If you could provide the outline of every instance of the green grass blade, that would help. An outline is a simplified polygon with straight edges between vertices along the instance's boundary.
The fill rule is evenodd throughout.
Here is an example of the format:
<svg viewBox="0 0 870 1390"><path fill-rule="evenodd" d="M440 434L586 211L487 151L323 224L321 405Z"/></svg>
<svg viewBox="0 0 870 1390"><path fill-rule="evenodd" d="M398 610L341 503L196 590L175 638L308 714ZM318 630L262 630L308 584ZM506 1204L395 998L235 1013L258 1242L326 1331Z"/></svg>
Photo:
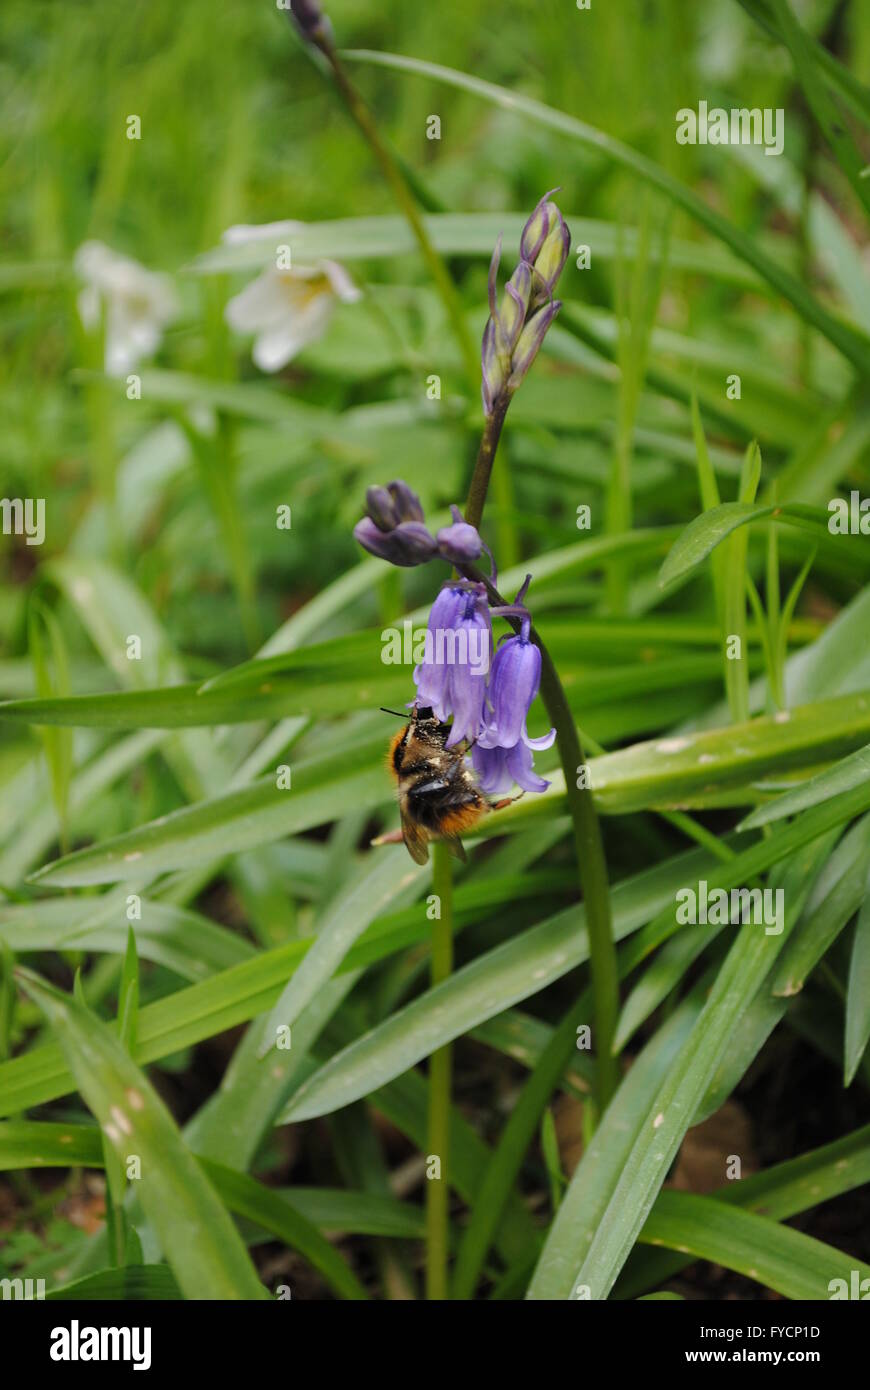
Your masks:
<svg viewBox="0 0 870 1390"><path fill-rule="evenodd" d="M527 1290L528 1299L555 1299L567 1297L573 1285L573 1276L607 1210L622 1165L627 1160L649 1103L649 1097L662 1083L684 1049L702 1007L704 990L709 980L704 980L682 1001L635 1058L598 1126L568 1187Z"/></svg>
<svg viewBox="0 0 870 1390"><path fill-rule="evenodd" d="M106 1269L74 1281L57 1289L46 1291L45 1299L60 1301L180 1301L184 1297L171 1269L165 1265L130 1264L119 1268Z"/></svg>
<svg viewBox="0 0 870 1390"><path fill-rule="evenodd" d="M866 885L866 867L870 854L870 815L866 815L853 825L832 854L820 875L804 914L778 963L771 991L776 996L790 998L802 989L811 971L849 921L862 902Z"/></svg>
<svg viewBox="0 0 870 1390"><path fill-rule="evenodd" d="M0 905L0 940L19 953L50 950L76 950L123 955L127 943L126 894L111 894L97 899L46 898L23 904ZM164 966L185 980L196 982L251 957L255 948L241 936L194 912L149 898L140 897L141 917L136 923L137 952L143 958Z"/></svg>
<svg viewBox="0 0 870 1390"><path fill-rule="evenodd" d="M28 644L34 669L36 689L39 697L46 699L67 697L70 692L69 666L62 630L53 612L34 599L28 614ZM38 728L51 778L52 792L62 845L66 848L69 795L73 764L72 735L68 732L51 726Z"/></svg>
<svg viewBox="0 0 870 1390"><path fill-rule="evenodd" d="M654 1095L633 1135L628 1157L618 1144L605 1161L615 1183L591 1241L579 1247L575 1231L578 1204L582 1204L588 1168L581 1162L551 1230L532 1285L535 1297L571 1298L576 1286L588 1286L594 1299L606 1299L642 1227L686 1131L727 1048L739 1019L758 991L787 940L789 931L770 936L749 923L742 926L719 972L687 1044ZM805 813L804 824L818 836L825 830L820 809ZM840 803L840 811L848 815L851 805L848 792Z"/></svg>
<svg viewBox="0 0 870 1390"><path fill-rule="evenodd" d="M817 60L817 49L796 20L788 0L772 0L773 12L783 41L790 51L798 80L806 100L865 212L870 213L870 187L862 173L865 163L849 134L848 129L822 77Z"/></svg>
<svg viewBox="0 0 870 1390"><path fill-rule="evenodd" d="M370 1104L402 1132L420 1152L425 1152L428 1112L428 1082L416 1072L409 1072L372 1094ZM472 1209L493 1156L490 1149L454 1105L450 1114L449 1150L450 1158L448 1182ZM538 1232L517 1192L511 1192L494 1239L496 1246L507 1263L528 1257L528 1250L537 1248Z"/></svg>
<svg viewBox="0 0 870 1390"><path fill-rule="evenodd" d="M154 1227L180 1287L189 1299L259 1299L268 1297L228 1214L183 1143L169 1111L113 1033L76 1001L49 986L29 971L18 970L18 979L52 1024L83 1096L124 1164L131 1153L141 1159L141 1176L137 1190L143 1207Z"/></svg>
<svg viewBox="0 0 870 1390"><path fill-rule="evenodd" d="M851 1255L765 1217L697 1194L665 1191L661 1193L639 1237L642 1243L661 1245L722 1265L753 1279L789 1299L819 1301L830 1298L832 1281L843 1280L849 1288L852 1270L857 1269L859 1279L870 1277L870 1267Z"/></svg>
<svg viewBox="0 0 870 1390"><path fill-rule="evenodd" d="M720 927L709 927L681 933L664 944L656 956L647 964L641 977L629 994L622 1008L614 1041L614 1052L621 1052L637 1030L679 983L690 967L720 931Z"/></svg>
<svg viewBox="0 0 870 1390"><path fill-rule="evenodd" d="M583 905L577 905L483 955L454 973L452 977L396 1012L332 1059L302 1086L281 1115L284 1120L301 1120L325 1114L351 1103L405 1071L436 1049L524 998L530 997L589 958ZM689 865L704 864L708 873L713 859L704 852L693 852L615 886L612 895L615 940L624 938L663 909L673 911L674 893L690 872Z"/></svg>
<svg viewBox="0 0 870 1390"><path fill-rule="evenodd" d="M341 1255L318 1230L287 1201L273 1190L245 1175L208 1159L198 1159L199 1165L225 1204L235 1215L252 1221L305 1256L318 1270L341 1297L353 1300L366 1300L367 1294Z"/></svg>
<svg viewBox="0 0 870 1390"><path fill-rule="evenodd" d="M118 1023L118 1034L123 1045L130 1054L135 1053L138 1019L139 995L139 970L135 935L132 926L129 926L127 944L119 988Z"/></svg>
<svg viewBox="0 0 870 1390"><path fill-rule="evenodd" d="M810 43L815 60L831 84L849 103L852 109L866 124L870 124L870 92L838 58L816 40L810 39ZM783 37L777 25L771 0L737 0L744 10L765 30L783 43Z"/></svg>
<svg viewBox="0 0 870 1390"><path fill-rule="evenodd" d="M430 874L411 862L403 846L391 846L365 863L361 873L357 874L331 905L320 925L314 942L291 978L265 1024L260 1052L261 1057L274 1048L281 1029L291 1026L334 974L350 948L371 922L412 885L423 886Z"/></svg>
<svg viewBox="0 0 870 1390"><path fill-rule="evenodd" d="M101 1167L103 1160L100 1130L95 1126L13 1120L0 1123L0 1170L6 1170L41 1167L65 1167L70 1166Z"/></svg>
<svg viewBox="0 0 870 1390"><path fill-rule="evenodd" d="M659 585L664 588L688 575L708 557L715 548L738 528L770 518L819 534L828 535L829 514L820 509L797 504L785 504L755 505L749 502L739 501L721 505L703 513L690 522L673 546L659 573Z"/></svg>
<svg viewBox="0 0 870 1390"><path fill-rule="evenodd" d="M757 808L740 822L737 828L741 831L757 828L777 821L825 801L841 792L848 790L870 777L870 744L815 776L808 779L792 790Z"/></svg>
<svg viewBox="0 0 870 1390"><path fill-rule="evenodd" d="M776 626L775 641L772 631L773 659L776 676L775 695L781 707L785 705L784 686L789 631L794 611L806 580L815 562L818 551L816 546L812 548L791 586ZM775 528L771 528L771 537L776 535Z"/></svg>
<svg viewBox="0 0 870 1390"><path fill-rule="evenodd" d="M737 1181L728 1182L712 1194L718 1201L758 1212L774 1220L782 1221L870 1182L870 1125L840 1139ZM666 1281L691 1261L690 1257L644 1247L636 1251L615 1289L616 1298L632 1298L642 1290Z"/></svg>
<svg viewBox="0 0 870 1390"><path fill-rule="evenodd" d="M417 254L417 243L404 217L385 215L296 224L292 232L292 251L302 264L308 256L346 261L388 259ZM421 218L432 243L442 254L489 258L500 233L507 246L518 245L527 213L484 212L480 213L435 213ZM728 250L712 245L703 245L687 240L671 240L667 259L673 268L707 276L756 290L763 282ZM594 245L597 258L608 263L617 259L620 229L622 233L622 253L628 260L637 256L639 233L635 227L619 228L616 223L564 214L576 243ZM274 252L265 241L220 245L196 258L189 269L200 274L261 271L274 260ZM661 247L650 247L652 259L660 255Z"/></svg>
<svg viewBox="0 0 870 1390"><path fill-rule="evenodd" d="M851 951L847 993L844 1050L844 1085L849 1086L854 1078L870 1038L870 874L865 883L862 906L859 913Z"/></svg>
<svg viewBox="0 0 870 1390"><path fill-rule="evenodd" d="M726 644L725 675L726 692L733 721L738 725L749 718L749 654L747 649L746 572L748 534L745 529L736 529L727 539L722 566L723 590L723 627ZM740 478L738 506L751 506L754 502L761 471L761 454L754 440L746 450ZM728 650L732 643L736 645L736 650Z"/></svg>
<svg viewBox="0 0 870 1390"><path fill-rule="evenodd" d="M295 1189L280 1193L199 1154L192 1156L229 1210L281 1240L308 1259L342 1298L363 1299L368 1296L338 1251L321 1235L321 1229L415 1238L422 1234L422 1213L390 1198L378 1200L369 1194L319 1189ZM104 1160L99 1128L88 1126L12 1121L0 1124L0 1171L33 1167L102 1167Z"/></svg>
<svg viewBox="0 0 870 1390"><path fill-rule="evenodd" d="M501 1214L534 1131L553 1091L576 1045L576 1023L588 1017L588 996L584 1006L580 1002L569 1010L546 1044L512 1111L492 1161L476 1194L469 1221L461 1239L455 1268L451 1296L455 1301L472 1298L489 1246L493 1239Z"/></svg>

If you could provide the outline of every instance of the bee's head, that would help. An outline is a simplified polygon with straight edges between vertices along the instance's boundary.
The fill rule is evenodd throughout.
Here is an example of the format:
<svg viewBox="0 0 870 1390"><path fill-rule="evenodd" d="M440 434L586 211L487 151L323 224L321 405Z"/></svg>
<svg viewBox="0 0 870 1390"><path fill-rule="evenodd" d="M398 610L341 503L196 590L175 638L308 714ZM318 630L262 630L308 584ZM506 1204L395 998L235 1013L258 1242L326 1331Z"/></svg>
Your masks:
<svg viewBox="0 0 870 1390"><path fill-rule="evenodd" d="M439 720L431 707L414 705L411 709L409 714L402 714L398 711L383 709L387 712L408 720L410 731L418 738L442 746L449 734L450 725Z"/></svg>
<svg viewBox="0 0 870 1390"><path fill-rule="evenodd" d="M414 725L425 724L439 725L440 721L435 717L431 707L419 707L415 704L409 711L397 711L381 706L381 711L398 717Z"/></svg>
<svg viewBox="0 0 870 1390"><path fill-rule="evenodd" d="M412 731L417 738L431 745L443 748L450 732L450 725L440 720L434 713L433 708L426 706L414 707L411 715Z"/></svg>

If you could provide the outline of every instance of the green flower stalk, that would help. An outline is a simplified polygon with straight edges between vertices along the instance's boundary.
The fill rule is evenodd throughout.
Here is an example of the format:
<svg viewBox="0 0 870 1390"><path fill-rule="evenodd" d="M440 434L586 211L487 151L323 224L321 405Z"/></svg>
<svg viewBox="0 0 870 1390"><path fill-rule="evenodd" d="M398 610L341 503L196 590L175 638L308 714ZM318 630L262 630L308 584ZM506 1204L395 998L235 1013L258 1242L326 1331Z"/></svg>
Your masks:
<svg viewBox="0 0 870 1390"><path fill-rule="evenodd" d="M570 251L571 233L558 207L551 199L555 188L542 197L526 223L520 238L520 261L508 281L499 305L497 283L502 243L499 237L490 265L488 288L490 313L483 335L481 355L481 392L486 423L465 508L466 522L479 527L499 438L510 401L529 370L562 303L552 296Z"/></svg>

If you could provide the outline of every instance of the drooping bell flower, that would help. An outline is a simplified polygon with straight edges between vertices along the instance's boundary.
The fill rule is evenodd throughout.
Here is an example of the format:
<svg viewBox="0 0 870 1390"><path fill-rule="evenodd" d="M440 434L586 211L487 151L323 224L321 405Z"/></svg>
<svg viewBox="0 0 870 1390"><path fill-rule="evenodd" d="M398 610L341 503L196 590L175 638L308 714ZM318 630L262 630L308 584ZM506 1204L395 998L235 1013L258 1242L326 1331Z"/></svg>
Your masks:
<svg viewBox="0 0 870 1390"><path fill-rule="evenodd" d="M440 590L431 608L427 624L426 653L425 660L416 667L413 676L417 689L416 701L420 706L429 707L440 721L445 722L449 716L448 672L446 663L435 661L437 633L456 628L465 607L466 598L464 588L459 585L447 585Z"/></svg>
<svg viewBox="0 0 870 1390"><path fill-rule="evenodd" d="M527 614L523 618L520 633L503 641L495 654L489 684L488 697L492 712L472 752L473 764L479 775L483 790L490 794L505 792L512 781L527 791L543 791L550 784L534 772L532 750L549 748L555 740L555 728L539 738L530 738L526 726L528 713L539 689L541 672L541 652L530 639L530 620Z"/></svg>
<svg viewBox="0 0 870 1390"><path fill-rule="evenodd" d="M471 753L472 762L482 791L487 795L501 796L508 792L515 783L524 791L538 793L545 791L551 783L534 772L532 751L522 740L511 748L485 747L478 741L474 746Z"/></svg>
<svg viewBox="0 0 870 1390"><path fill-rule="evenodd" d="M452 747L463 740L474 741L484 728L486 688L492 647L490 614L483 585L449 584L441 590L433 605L427 626L425 659L414 671L418 705L431 707L435 716L445 723L452 716L453 724L445 746Z"/></svg>

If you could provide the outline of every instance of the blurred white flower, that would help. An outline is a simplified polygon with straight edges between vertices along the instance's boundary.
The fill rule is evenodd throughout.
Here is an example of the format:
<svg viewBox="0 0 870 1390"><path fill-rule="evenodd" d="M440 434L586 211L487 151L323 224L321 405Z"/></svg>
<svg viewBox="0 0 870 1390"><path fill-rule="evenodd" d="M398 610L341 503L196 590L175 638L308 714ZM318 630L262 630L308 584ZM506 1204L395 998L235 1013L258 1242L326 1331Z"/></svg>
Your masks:
<svg viewBox="0 0 870 1390"><path fill-rule="evenodd" d="M274 372L290 361L305 346L323 336L337 302L352 303L362 296L346 271L335 261L320 260L311 266L301 266L285 271L270 266L226 304L225 315L228 324L238 332L255 335L252 353L255 364L264 372ZM242 241L244 237L227 235L226 240ZM258 240L262 230L245 228L246 232L258 231ZM230 229L231 233L241 233L240 229Z"/></svg>
<svg viewBox="0 0 870 1390"><path fill-rule="evenodd" d="M151 355L159 345L164 327L177 315L178 306L171 282L167 276L149 271L137 262L120 254L99 241L89 241L80 246L74 257L74 269L84 283L77 300L79 314L85 329L94 330L100 323L105 305L105 369L111 375L125 375L144 357Z"/></svg>

